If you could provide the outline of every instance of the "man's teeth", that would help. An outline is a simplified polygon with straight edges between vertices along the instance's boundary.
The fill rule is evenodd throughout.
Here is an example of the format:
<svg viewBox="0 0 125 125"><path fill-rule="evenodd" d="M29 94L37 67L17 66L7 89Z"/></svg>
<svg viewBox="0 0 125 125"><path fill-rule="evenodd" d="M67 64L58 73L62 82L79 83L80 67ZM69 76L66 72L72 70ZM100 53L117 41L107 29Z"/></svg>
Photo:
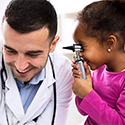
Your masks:
<svg viewBox="0 0 125 125"><path fill-rule="evenodd" d="M28 71L29 70L23 70L25 71L17 70L21 73L24 73Z"/></svg>

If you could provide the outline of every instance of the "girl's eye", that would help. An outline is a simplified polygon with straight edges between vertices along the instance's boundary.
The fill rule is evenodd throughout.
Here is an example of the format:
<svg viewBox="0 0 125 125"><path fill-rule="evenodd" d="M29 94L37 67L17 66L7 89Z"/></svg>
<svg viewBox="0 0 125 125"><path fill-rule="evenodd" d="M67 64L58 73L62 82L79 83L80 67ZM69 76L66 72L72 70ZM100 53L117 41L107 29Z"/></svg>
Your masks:
<svg viewBox="0 0 125 125"><path fill-rule="evenodd" d="M83 48L82 51L79 52L84 52L84 50Z"/></svg>

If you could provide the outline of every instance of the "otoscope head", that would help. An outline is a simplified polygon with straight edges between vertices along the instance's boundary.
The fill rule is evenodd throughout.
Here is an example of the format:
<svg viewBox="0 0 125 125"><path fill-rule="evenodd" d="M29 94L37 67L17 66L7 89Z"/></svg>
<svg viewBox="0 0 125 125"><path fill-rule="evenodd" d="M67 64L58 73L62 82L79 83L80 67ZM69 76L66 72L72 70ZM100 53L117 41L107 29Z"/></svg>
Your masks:
<svg viewBox="0 0 125 125"><path fill-rule="evenodd" d="M74 52L75 51L73 46L66 46L68 47L63 47L63 49L73 50L72 51Z"/></svg>
<svg viewBox="0 0 125 125"><path fill-rule="evenodd" d="M83 51L83 48L81 44L73 44L73 46L62 47L64 48L62 49L65 49L72 50L73 52L76 51L74 52Z"/></svg>

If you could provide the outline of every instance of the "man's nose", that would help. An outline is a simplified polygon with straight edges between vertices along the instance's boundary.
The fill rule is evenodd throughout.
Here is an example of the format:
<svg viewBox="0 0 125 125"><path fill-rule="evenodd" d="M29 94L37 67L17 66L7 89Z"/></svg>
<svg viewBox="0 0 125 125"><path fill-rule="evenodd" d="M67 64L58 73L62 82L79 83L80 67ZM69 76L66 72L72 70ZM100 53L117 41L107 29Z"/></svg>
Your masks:
<svg viewBox="0 0 125 125"><path fill-rule="evenodd" d="M16 62L15 60L15 65L18 70L23 71L27 68L29 64L28 61L28 59L24 56L26 55L20 54L17 56Z"/></svg>

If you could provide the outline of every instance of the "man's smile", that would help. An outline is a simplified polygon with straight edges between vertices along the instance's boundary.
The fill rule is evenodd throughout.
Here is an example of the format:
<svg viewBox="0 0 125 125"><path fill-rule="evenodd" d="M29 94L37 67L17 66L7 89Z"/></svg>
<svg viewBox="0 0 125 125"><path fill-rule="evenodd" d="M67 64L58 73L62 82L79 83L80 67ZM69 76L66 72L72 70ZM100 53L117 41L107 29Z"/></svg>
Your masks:
<svg viewBox="0 0 125 125"><path fill-rule="evenodd" d="M32 69L25 70L23 71L16 69L16 71L20 74L24 74L22 75L29 73Z"/></svg>

